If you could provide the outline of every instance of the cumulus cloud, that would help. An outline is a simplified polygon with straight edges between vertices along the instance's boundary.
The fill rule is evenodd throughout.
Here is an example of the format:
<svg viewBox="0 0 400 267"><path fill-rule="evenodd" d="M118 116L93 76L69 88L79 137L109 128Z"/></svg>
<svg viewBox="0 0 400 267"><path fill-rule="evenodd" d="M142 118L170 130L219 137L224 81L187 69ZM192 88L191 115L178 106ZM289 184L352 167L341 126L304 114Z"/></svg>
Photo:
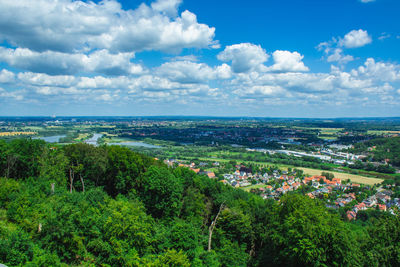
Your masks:
<svg viewBox="0 0 400 267"><path fill-rule="evenodd" d="M183 83L206 83L215 77L213 69L206 64L202 63L197 63L189 61L176 61L172 62L167 62L161 65L156 71L157 74L163 77L166 77L172 81Z"/></svg>
<svg viewBox="0 0 400 267"><path fill-rule="evenodd" d="M327 62L337 62L341 64L345 64L349 62L354 60L354 57L350 55L346 55L344 54L342 49L338 48L337 48L333 50L334 52L327 57Z"/></svg>
<svg viewBox="0 0 400 267"><path fill-rule="evenodd" d="M14 80L15 74L12 72L5 69L4 69L0 71L0 83L9 83L14 82Z"/></svg>
<svg viewBox="0 0 400 267"><path fill-rule="evenodd" d="M240 88L233 92L240 96L248 98L269 97L277 96L283 94L285 91L285 89L279 86L267 85L256 85L246 88Z"/></svg>
<svg viewBox="0 0 400 267"><path fill-rule="evenodd" d="M305 66L302 60L305 57L297 52L295 52L276 50L272 55L275 64L268 68L269 70L279 72L300 72L309 71L309 68Z"/></svg>
<svg viewBox="0 0 400 267"><path fill-rule="evenodd" d="M207 83L211 80L220 79L228 79L232 76L232 72L230 66L226 64L221 65L213 68L204 63L198 63L185 60L180 61L175 61L163 63L162 65L155 70L155 72L158 76L167 78L172 81L186 84L195 83Z"/></svg>
<svg viewBox="0 0 400 267"><path fill-rule="evenodd" d="M346 48L356 48L364 46L371 43L372 41L371 35L370 37L368 33L368 32L361 29L357 30L353 30L344 36L344 38L339 40L339 46L342 46Z"/></svg>
<svg viewBox="0 0 400 267"><path fill-rule="evenodd" d="M216 68L216 74L217 78L222 79L228 79L232 77L232 71L230 66L224 63Z"/></svg>
<svg viewBox="0 0 400 267"><path fill-rule="evenodd" d="M182 0L159 0L157 1L152 3L151 5L152 9L158 12L163 13L167 15L172 17L177 15L178 7L182 2Z"/></svg>
<svg viewBox="0 0 400 267"><path fill-rule="evenodd" d="M67 87L70 87L75 85L77 81L78 78L74 77L76 76L62 75L57 75L53 76L41 73L23 72L17 75L19 81L26 85L43 86Z"/></svg>
<svg viewBox="0 0 400 267"><path fill-rule="evenodd" d="M256 45L249 43L234 44L236 45L227 46L222 52L218 54L217 58L222 61L228 62L232 62L231 64L233 72L238 73L247 72L259 68L264 68L266 67L262 64L267 61L269 57L265 50L259 45Z"/></svg>
<svg viewBox="0 0 400 267"><path fill-rule="evenodd" d="M368 58L365 62L363 66L360 66L357 70L353 70L353 74L358 77L374 79L386 82L391 82L400 81L400 66L396 64L387 63L383 62L377 62L372 58Z"/></svg>
<svg viewBox="0 0 400 267"><path fill-rule="evenodd" d="M144 72L144 68L140 65L131 63L130 60L134 57L134 53L125 53L111 54L106 50L99 50L87 55L85 54L72 54L50 51L42 52L38 52L25 48L19 48L13 49L0 47L0 61L6 62L10 66L34 72L52 74L50 75L69 74L75 74L81 72L91 72L100 73L108 75L139 74Z"/></svg>
<svg viewBox="0 0 400 267"><path fill-rule="evenodd" d="M148 6L142 3L136 10L123 10L118 2L113 0L103 1L99 3L67 0L54 1L50 0L21 0L17 1L9 0L0 0L0 9L3 13L0 17L0 38L7 41L15 46L41 52L49 50L53 51L70 53L95 49L108 49L114 53L121 52L134 52L146 50L158 50L170 52L177 52L184 48L203 48L212 47L218 43L214 41L215 28L197 22L196 15L188 11L184 11L181 15L177 16L180 0L159 0Z"/></svg>
<svg viewBox="0 0 400 267"><path fill-rule="evenodd" d="M354 60L353 56L345 54L343 49L351 48L355 48L364 46L372 42L372 38L368 35L367 31L361 30L352 30L342 38L341 37L337 38L332 38L332 40L327 42L323 42L318 45L317 48L319 51L323 51L328 62L337 62L340 64L345 64L349 62Z"/></svg>
<svg viewBox="0 0 400 267"><path fill-rule="evenodd" d="M25 90L12 91L8 91L3 88L0 87L0 102L1 102L6 99L11 99L19 101L24 99Z"/></svg>

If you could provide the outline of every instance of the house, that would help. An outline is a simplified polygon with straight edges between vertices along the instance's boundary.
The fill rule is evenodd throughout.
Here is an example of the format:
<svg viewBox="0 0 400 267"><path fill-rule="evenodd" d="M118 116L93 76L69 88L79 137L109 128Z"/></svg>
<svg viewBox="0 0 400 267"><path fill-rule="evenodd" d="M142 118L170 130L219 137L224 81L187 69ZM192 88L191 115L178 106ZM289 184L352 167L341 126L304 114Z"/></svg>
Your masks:
<svg viewBox="0 0 400 267"><path fill-rule="evenodd" d="M376 205L377 201L375 196L372 196L370 197L366 200L363 201L367 207L371 207Z"/></svg>
<svg viewBox="0 0 400 267"><path fill-rule="evenodd" d="M189 168L197 174L200 172L200 169Z"/></svg>
<svg viewBox="0 0 400 267"><path fill-rule="evenodd" d="M292 184L293 189L296 190L300 187L301 184L298 182L296 182Z"/></svg>
<svg viewBox="0 0 400 267"><path fill-rule="evenodd" d="M206 175L210 178L215 178L216 177L214 173L215 172L207 172L207 174Z"/></svg>
<svg viewBox="0 0 400 267"><path fill-rule="evenodd" d="M387 211L387 208L385 204L378 204L378 206L379 210L383 211Z"/></svg>
<svg viewBox="0 0 400 267"><path fill-rule="evenodd" d="M356 218L356 213L353 211L347 211L346 215L348 220L351 221L351 220L355 220Z"/></svg>
<svg viewBox="0 0 400 267"><path fill-rule="evenodd" d="M366 210L366 204L362 202L363 203L360 203L354 206L353 211L357 213L358 211L362 210Z"/></svg>
<svg viewBox="0 0 400 267"><path fill-rule="evenodd" d="M312 182L312 187L317 188L320 186L319 182L315 181Z"/></svg>

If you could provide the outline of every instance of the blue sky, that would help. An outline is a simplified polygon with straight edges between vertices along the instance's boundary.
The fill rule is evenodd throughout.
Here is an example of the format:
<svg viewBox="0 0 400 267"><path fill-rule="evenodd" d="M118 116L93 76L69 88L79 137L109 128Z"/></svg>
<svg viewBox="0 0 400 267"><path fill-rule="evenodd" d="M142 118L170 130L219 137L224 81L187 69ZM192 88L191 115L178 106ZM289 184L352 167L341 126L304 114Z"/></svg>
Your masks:
<svg viewBox="0 0 400 267"><path fill-rule="evenodd" d="M396 0L340 0L310 1L291 0L267 1L185 0L124 1L20 0L0 0L0 108L0 114L4 116L41 115L125 115L129 116L166 115L252 116L269 117L347 117L400 116L400 21L398 17L400 2Z"/></svg>

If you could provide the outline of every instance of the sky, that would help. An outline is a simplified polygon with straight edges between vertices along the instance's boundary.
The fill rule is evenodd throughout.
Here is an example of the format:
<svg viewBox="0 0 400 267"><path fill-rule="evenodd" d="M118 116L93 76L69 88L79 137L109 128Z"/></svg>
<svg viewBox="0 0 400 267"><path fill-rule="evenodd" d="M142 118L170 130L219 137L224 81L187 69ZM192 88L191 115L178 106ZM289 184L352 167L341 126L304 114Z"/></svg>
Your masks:
<svg viewBox="0 0 400 267"><path fill-rule="evenodd" d="M400 21L398 17L400 10L400 0L250 0L244 1L212 0L125 0L84 1L62 0L0 0L0 116L165 116L174 115L326 118L343 117L400 117Z"/></svg>

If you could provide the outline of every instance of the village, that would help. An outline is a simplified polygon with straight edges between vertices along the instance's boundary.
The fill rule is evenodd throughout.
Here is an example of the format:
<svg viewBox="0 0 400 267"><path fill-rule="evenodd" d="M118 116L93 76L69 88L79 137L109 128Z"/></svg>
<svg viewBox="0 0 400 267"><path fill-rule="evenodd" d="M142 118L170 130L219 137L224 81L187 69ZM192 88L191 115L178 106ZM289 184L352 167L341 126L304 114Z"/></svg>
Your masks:
<svg viewBox="0 0 400 267"><path fill-rule="evenodd" d="M358 212L368 210L377 210L389 213L396 216L400 215L400 199L397 192L400 188L390 184L366 185L351 182L350 179L345 180L333 177L332 173L321 173L325 175L319 175L309 176L301 170L289 168L287 171L276 167L269 169L263 173L258 171L253 173L252 169L242 164L234 165L235 171L218 175L206 169L211 164L214 170L222 167L220 162L215 162L211 163L203 162L186 164L182 161L174 159L169 159L164 161L169 167L185 167L189 168L197 174L207 176L211 179L218 179L220 182L233 187L242 189L258 195L265 199L271 199L279 201L282 196L289 193L297 193L306 195L312 199L318 199L322 201L327 208L340 211L349 221L357 219Z"/></svg>

